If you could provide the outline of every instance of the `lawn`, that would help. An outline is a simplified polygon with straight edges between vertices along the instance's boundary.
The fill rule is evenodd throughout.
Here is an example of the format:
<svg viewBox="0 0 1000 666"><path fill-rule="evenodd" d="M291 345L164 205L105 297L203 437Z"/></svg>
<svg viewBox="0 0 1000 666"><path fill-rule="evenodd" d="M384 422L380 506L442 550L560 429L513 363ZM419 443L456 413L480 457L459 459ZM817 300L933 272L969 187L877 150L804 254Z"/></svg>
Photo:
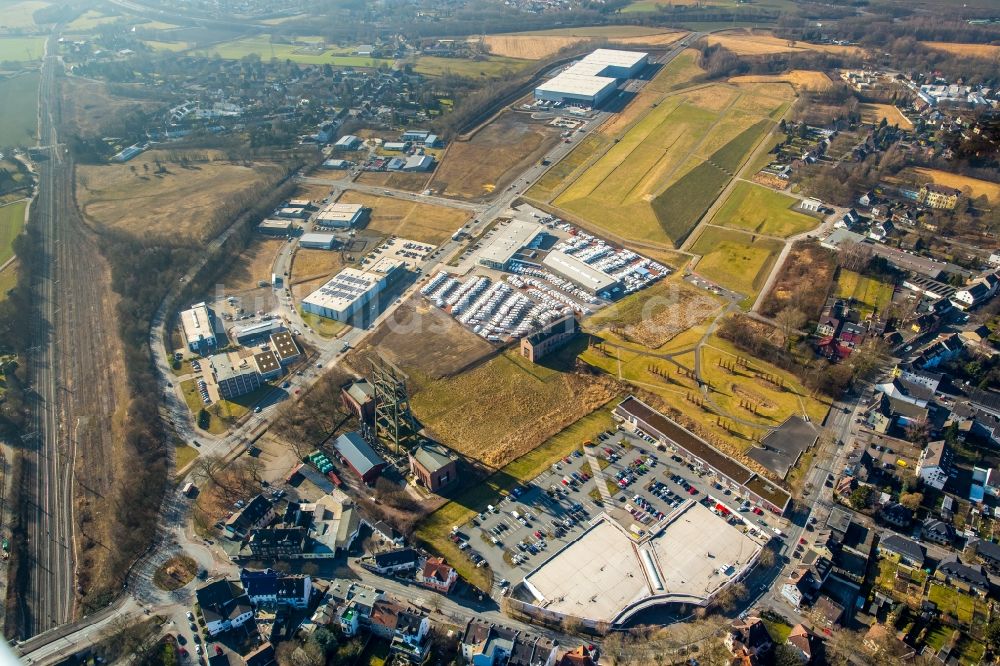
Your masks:
<svg viewBox="0 0 1000 666"><path fill-rule="evenodd" d="M185 444L181 444L175 447L175 469L178 471L182 470L186 467L198 457L199 453L197 449L191 446Z"/></svg>
<svg viewBox="0 0 1000 666"><path fill-rule="evenodd" d="M881 311L891 303L893 292L893 286L882 282L874 278L868 277L842 268L837 279L837 294L838 298L852 299L865 310Z"/></svg>
<svg viewBox="0 0 1000 666"><path fill-rule="evenodd" d="M35 145L37 126L37 93L39 78L38 72L31 72L0 80L0 98L6 100L3 111L0 115L0 147Z"/></svg>
<svg viewBox="0 0 1000 666"><path fill-rule="evenodd" d="M578 143L576 147L558 163L547 170L543 176L527 191L527 196L547 203L553 195L589 160L608 144L609 140L597 133L590 133Z"/></svg>
<svg viewBox="0 0 1000 666"><path fill-rule="evenodd" d="M749 182L741 181L736 184L728 198L712 219L712 224L763 234L786 237L807 231L817 226L820 220L791 209L799 203L797 199Z"/></svg>
<svg viewBox="0 0 1000 666"><path fill-rule="evenodd" d="M190 379L180 383L180 387L184 396L185 401L196 423L197 423L198 415L201 410L206 407L203 402L197 387L197 379ZM209 419L208 427L204 430L211 434L219 434L224 433L227 429L226 424L208 409Z"/></svg>
<svg viewBox="0 0 1000 666"><path fill-rule="evenodd" d="M615 144L555 198L556 205L624 239L677 245L685 238L736 172L744 159L774 122L771 116L787 107L787 99L776 95L769 89L713 84L655 98L642 98L641 103L649 109L633 121L616 118L601 130L615 135Z"/></svg>
<svg viewBox="0 0 1000 666"><path fill-rule="evenodd" d="M300 306L299 311L305 324L311 328L322 337L331 338L335 338L348 327L348 324L325 318L312 313L308 313L303 311Z"/></svg>
<svg viewBox="0 0 1000 666"><path fill-rule="evenodd" d="M532 64L531 61L500 56L491 56L485 60L476 60L431 56L419 56L412 64L415 72L428 76L440 76L447 73L470 78L488 77L492 78L501 76L508 72L514 73ZM401 64L409 64L407 60Z"/></svg>
<svg viewBox="0 0 1000 666"><path fill-rule="evenodd" d="M41 60L44 53L45 37L1 37L0 42L0 62L31 62Z"/></svg>
<svg viewBox="0 0 1000 666"><path fill-rule="evenodd" d="M25 201L21 201L0 207L0 267L14 256L13 241L21 232L24 226L25 210L27 205Z"/></svg>
<svg viewBox="0 0 1000 666"><path fill-rule="evenodd" d="M546 469L553 462L580 448L583 442L612 427L611 411L618 401L617 397L551 437L533 450L488 477L481 482L467 489L425 519L416 532L417 538L428 544L436 551L444 555L463 577L482 587L488 575L483 570L475 568L448 538L451 528L466 523L476 513L481 512L516 485L530 480Z"/></svg>
<svg viewBox="0 0 1000 666"><path fill-rule="evenodd" d="M728 289L748 295L751 302L762 287L773 264L783 244L779 241L763 238L742 232L707 226L690 248L693 253L702 255L695 268L696 273Z"/></svg>
<svg viewBox="0 0 1000 666"><path fill-rule="evenodd" d="M943 584L931 582L927 592L927 599L935 604L942 613L947 613L956 618L958 622L964 626L971 626L977 606L983 607L983 604L970 595L962 593ZM980 609L985 612L984 608Z"/></svg>

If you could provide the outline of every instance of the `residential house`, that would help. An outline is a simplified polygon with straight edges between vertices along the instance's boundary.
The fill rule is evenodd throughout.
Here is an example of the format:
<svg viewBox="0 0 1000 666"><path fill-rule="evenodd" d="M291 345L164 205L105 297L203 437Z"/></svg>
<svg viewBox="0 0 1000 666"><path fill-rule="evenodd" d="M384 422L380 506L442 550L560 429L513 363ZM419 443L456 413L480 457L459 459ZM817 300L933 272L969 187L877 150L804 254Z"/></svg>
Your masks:
<svg viewBox="0 0 1000 666"><path fill-rule="evenodd" d="M312 582L309 575L291 575L283 574L271 569L260 571L242 569L240 573L240 580L247 596L254 606L272 608L285 606L302 609L308 606L312 590Z"/></svg>
<svg viewBox="0 0 1000 666"><path fill-rule="evenodd" d="M977 560L993 573L1000 573L1000 544L989 541L981 540L974 543L975 552Z"/></svg>
<svg viewBox="0 0 1000 666"><path fill-rule="evenodd" d="M442 557L430 557L425 562L422 568L418 569L416 576L416 581L426 587L445 594L450 593L458 579L458 575L454 568L448 565Z"/></svg>
<svg viewBox="0 0 1000 666"><path fill-rule="evenodd" d="M254 557L261 559L272 559L297 556L303 553L306 540L306 530L300 526L291 528L270 528L258 529L251 533L247 541L247 546Z"/></svg>
<svg viewBox="0 0 1000 666"><path fill-rule="evenodd" d="M275 511L273 503L263 495L257 495L245 506L234 513L225 521L224 531L233 537L240 538L252 531L260 528L271 522L275 516Z"/></svg>
<svg viewBox="0 0 1000 666"><path fill-rule="evenodd" d="M477 619L472 619L467 624L461 640L461 651L465 662L471 666L555 666L557 654L557 644L548 639L523 633L518 630L490 623Z"/></svg>
<svg viewBox="0 0 1000 666"><path fill-rule="evenodd" d="M773 642L767 628L759 617L751 616L743 620L739 620L732 625L724 638L724 643L728 650L735 655L743 651L747 652L755 656L760 656L770 651L773 647Z"/></svg>
<svg viewBox="0 0 1000 666"><path fill-rule="evenodd" d="M988 275L977 279L956 292L953 297L953 301L958 308L969 309L978 307L992 298L997 292L998 286L1000 286L1000 279L994 274L988 274Z"/></svg>
<svg viewBox="0 0 1000 666"><path fill-rule="evenodd" d="M556 666L598 666L595 654L585 645L581 645L563 654L556 663Z"/></svg>
<svg viewBox="0 0 1000 666"><path fill-rule="evenodd" d="M954 188L933 184L927 184L920 189L918 195L918 200L930 208L952 210L956 207L961 191Z"/></svg>
<svg viewBox="0 0 1000 666"><path fill-rule="evenodd" d="M881 519L889 524L903 529L909 527L913 519L913 511L897 502L891 502L884 506L880 512Z"/></svg>
<svg viewBox="0 0 1000 666"><path fill-rule="evenodd" d="M273 646L270 642L265 642L242 657L245 666L270 666L276 662L275 653Z"/></svg>
<svg viewBox="0 0 1000 666"><path fill-rule="evenodd" d="M811 604L817 595L820 588L826 580L832 568L832 562L827 558L815 555L815 551L809 551L803 558L803 563L789 575L788 581L782 585L781 594L793 607L798 608L805 604ZM812 562L805 562L811 556Z"/></svg>
<svg viewBox="0 0 1000 666"><path fill-rule="evenodd" d="M945 546L952 545L956 535L953 525L929 516L924 521L921 527L921 533L924 539L933 543Z"/></svg>
<svg viewBox="0 0 1000 666"><path fill-rule="evenodd" d="M420 563L420 555L413 548L405 548L376 554L371 558L363 562L364 567L382 576L394 575L416 569Z"/></svg>
<svg viewBox="0 0 1000 666"><path fill-rule="evenodd" d="M196 600L203 616L208 634L214 636L231 629L240 627L254 616L250 600L236 581L221 579L206 583L196 590Z"/></svg>
<svg viewBox="0 0 1000 666"><path fill-rule="evenodd" d="M786 645L792 648L797 656L803 664L811 664L816 650L816 642L819 640L801 624L797 624L791 631L786 641Z"/></svg>
<svg viewBox="0 0 1000 666"><path fill-rule="evenodd" d="M825 594L821 594L812 606L812 612L817 621L817 623L829 629L838 624L843 616L844 612L844 607Z"/></svg>
<svg viewBox="0 0 1000 666"><path fill-rule="evenodd" d="M921 545L907 538L897 534L888 534L879 541L877 551L880 556L892 559L900 563L913 568L922 568L925 560L925 551Z"/></svg>
<svg viewBox="0 0 1000 666"><path fill-rule="evenodd" d="M920 456L915 474L928 486L939 490L943 490L952 470L952 451L944 440L937 440L927 444Z"/></svg>
<svg viewBox="0 0 1000 666"><path fill-rule="evenodd" d="M821 318L816 328L816 333L819 338L833 338L838 332L840 325L839 319L831 316L826 316Z"/></svg>
<svg viewBox="0 0 1000 666"><path fill-rule="evenodd" d="M957 559L949 559L940 563L934 573L934 578L947 584L961 591L981 597L985 597L990 591L990 582L981 565L967 565Z"/></svg>
<svg viewBox="0 0 1000 666"><path fill-rule="evenodd" d="M391 641L390 654L398 654L407 658L413 663L422 663L430 646L428 635L430 624L428 617L416 609L404 605L394 600L380 599L373 604L369 620L369 628L372 634Z"/></svg>

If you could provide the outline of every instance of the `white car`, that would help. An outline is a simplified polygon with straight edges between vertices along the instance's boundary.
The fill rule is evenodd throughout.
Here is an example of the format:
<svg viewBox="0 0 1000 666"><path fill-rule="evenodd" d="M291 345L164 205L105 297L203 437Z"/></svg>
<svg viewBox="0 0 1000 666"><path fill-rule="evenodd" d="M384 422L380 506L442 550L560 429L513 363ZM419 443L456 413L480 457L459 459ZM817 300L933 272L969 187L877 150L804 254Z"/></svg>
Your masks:
<svg viewBox="0 0 1000 666"><path fill-rule="evenodd" d="M194 616L192 612L190 612L190 611L186 613L186 617L188 621L192 621L194 620Z"/></svg>

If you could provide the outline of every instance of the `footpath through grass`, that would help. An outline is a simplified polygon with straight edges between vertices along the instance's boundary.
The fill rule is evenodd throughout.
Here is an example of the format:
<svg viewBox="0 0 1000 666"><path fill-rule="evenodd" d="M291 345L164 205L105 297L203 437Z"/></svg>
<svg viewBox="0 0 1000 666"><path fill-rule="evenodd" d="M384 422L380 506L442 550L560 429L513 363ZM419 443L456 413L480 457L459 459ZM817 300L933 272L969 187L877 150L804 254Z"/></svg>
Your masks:
<svg viewBox="0 0 1000 666"><path fill-rule="evenodd" d="M601 432L613 427L611 413L621 397L616 397L597 410L582 418L549 439L527 454L510 463L473 486L462 491L455 498L427 517L416 530L417 538L445 557L465 579L480 587L487 584L488 574L481 569L477 569L448 537L453 526L462 526L476 514L486 510L487 505L494 505L516 485L529 481L546 469L555 461L582 447L584 441L594 439Z"/></svg>

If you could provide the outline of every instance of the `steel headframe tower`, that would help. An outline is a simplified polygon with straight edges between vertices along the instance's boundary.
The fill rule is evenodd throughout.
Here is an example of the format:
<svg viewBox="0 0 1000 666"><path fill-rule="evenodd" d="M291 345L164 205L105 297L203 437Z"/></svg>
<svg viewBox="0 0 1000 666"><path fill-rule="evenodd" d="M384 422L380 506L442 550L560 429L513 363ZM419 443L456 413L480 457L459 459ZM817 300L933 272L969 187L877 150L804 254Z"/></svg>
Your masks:
<svg viewBox="0 0 1000 666"><path fill-rule="evenodd" d="M394 446L396 454L400 454L400 443L408 441L417 435L418 427L410 409L409 400L404 373L390 361L380 354L371 359L372 376L371 381L375 395L375 432L390 440Z"/></svg>

